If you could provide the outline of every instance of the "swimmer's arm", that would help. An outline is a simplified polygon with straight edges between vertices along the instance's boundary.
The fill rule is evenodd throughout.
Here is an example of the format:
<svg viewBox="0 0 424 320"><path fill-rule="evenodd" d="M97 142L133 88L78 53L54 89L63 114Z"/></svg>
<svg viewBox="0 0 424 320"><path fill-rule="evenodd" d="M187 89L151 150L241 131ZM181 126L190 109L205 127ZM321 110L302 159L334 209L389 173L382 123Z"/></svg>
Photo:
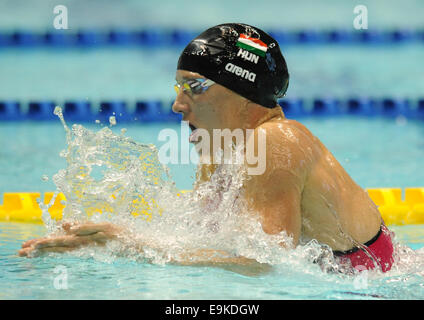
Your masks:
<svg viewBox="0 0 424 320"><path fill-rule="evenodd" d="M265 263L261 263L254 259L250 259L242 256L234 256L222 250L208 249L202 249L191 252L187 252L183 254L177 259L173 258L172 263L179 265L194 266L218 267L245 275L251 276L255 276L271 270L271 265Z"/></svg>
<svg viewBox="0 0 424 320"><path fill-rule="evenodd" d="M84 246L97 245L103 246L107 241L121 238L125 233L125 229L116 225L107 222L101 223L95 223L89 222L81 224L62 222L60 226L61 232L47 237L34 239L27 241L22 244L22 248L18 252L19 256L23 256L30 257L52 252L62 253L74 250Z"/></svg>
<svg viewBox="0 0 424 320"><path fill-rule="evenodd" d="M177 264L184 265L215 265L232 264L249 265L257 261L256 260L243 257L244 256L234 256L227 252L222 250L210 249L197 249L199 250L188 251L180 254L178 258L174 258L172 262Z"/></svg>
<svg viewBox="0 0 424 320"><path fill-rule="evenodd" d="M294 247L298 244L301 231L301 198L306 167L300 167L300 164L303 159L303 153L298 152L299 146L291 141L286 140L279 132L271 129L267 131L266 169L261 175L251 175L249 179L245 182L246 190L246 198L251 208L258 213L264 232L271 234L278 234L284 231L292 237Z"/></svg>
<svg viewBox="0 0 424 320"><path fill-rule="evenodd" d="M122 251L135 251L144 254L146 247L161 250L160 248L155 248L154 243L132 238L124 228L110 223L95 223L89 222L82 224L76 224L64 222L60 225L65 234L55 235L48 237L29 240L22 244L22 249L17 253L21 256L32 257L52 252L59 253L68 252L86 246L99 245L103 245L110 240L118 240L123 244ZM187 251L173 258L171 263L182 265L213 266L217 266L237 272L245 274L254 274L268 270L269 265L259 263L255 260L239 256L234 256L222 250L202 249L200 250ZM123 252L124 256L127 253Z"/></svg>
<svg viewBox="0 0 424 320"><path fill-rule="evenodd" d="M133 236L125 229L112 223L94 223L90 222L78 224L63 222L60 226L63 231L59 234L47 237L29 240L22 244L22 248L19 252L19 256L35 256L46 253L55 252L68 252L83 247L93 245L103 245L110 240L119 240L123 245L121 250L135 250L140 253L145 254L145 247L161 251L161 248L156 246L153 242L138 236ZM253 260L242 257L233 256L224 251L220 250L203 249L199 250L187 251L179 255L178 258L173 258L172 262L178 264L184 265L221 264L241 264L245 265L250 264Z"/></svg>
<svg viewBox="0 0 424 320"><path fill-rule="evenodd" d="M259 194L253 195L250 200L252 208L259 213L260 219L264 232L271 235L279 234L284 231L293 239L293 246L297 245L300 237L301 229L301 193L295 184L285 183L281 187L281 181L288 181L286 175L275 173L274 177L269 180L267 184L256 183L257 190L264 190Z"/></svg>
<svg viewBox="0 0 424 320"><path fill-rule="evenodd" d="M183 266L212 267L217 267L234 272L249 276L255 276L270 271L271 265L265 263L261 263L254 259L250 259L242 256L236 256L222 250L210 249L191 249L178 254L173 254L169 263L171 264ZM159 252L164 250L151 242L138 240L123 251L131 250L135 250L142 255L146 257L146 249L154 249Z"/></svg>

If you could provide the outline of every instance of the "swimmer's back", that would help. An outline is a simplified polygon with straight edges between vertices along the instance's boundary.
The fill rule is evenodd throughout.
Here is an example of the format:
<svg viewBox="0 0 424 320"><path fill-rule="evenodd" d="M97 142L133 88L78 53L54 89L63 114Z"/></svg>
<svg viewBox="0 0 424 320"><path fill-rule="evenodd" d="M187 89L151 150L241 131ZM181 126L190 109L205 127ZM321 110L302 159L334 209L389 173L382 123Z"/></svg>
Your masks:
<svg viewBox="0 0 424 320"><path fill-rule="evenodd" d="M302 237L314 239L327 244L334 250L345 251L354 247L355 243L352 239L361 243L365 243L371 239L378 233L381 223L381 217L376 206L369 197L365 190L355 183L327 148L304 126L296 121L283 118L271 122L276 124L296 137L299 143L294 145L289 143L292 148L299 148L298 152L311 159L305 159L309 165L304 181L301 204L302 224Z"/></svg>

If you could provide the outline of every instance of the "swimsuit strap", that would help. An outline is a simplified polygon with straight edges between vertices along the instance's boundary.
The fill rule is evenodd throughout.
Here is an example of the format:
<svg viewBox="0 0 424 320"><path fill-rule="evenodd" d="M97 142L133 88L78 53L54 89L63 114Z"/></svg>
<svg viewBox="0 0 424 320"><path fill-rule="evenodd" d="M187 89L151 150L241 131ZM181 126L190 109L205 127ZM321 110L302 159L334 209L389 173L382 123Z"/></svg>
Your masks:
<svg viewBox="0 0 424 320"><path fill-rule="evenodd" d="M359 247L355 247L351 249L346 251L333 251L333 254L336 256L341 256L353 253L359 250L361 248ZM377 234L370 240L365 243L364 242L364 246L368 247L374 243L380 236L382 232L382 225L379 230Z"/></svg>

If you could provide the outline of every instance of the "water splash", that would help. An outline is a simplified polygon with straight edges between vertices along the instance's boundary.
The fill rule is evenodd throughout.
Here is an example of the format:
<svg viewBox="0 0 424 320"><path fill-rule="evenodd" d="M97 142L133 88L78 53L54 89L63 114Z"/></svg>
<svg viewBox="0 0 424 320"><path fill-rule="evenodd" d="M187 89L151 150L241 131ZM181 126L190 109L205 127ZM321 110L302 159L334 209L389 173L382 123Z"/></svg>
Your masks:
<svg viewBox="0 0 424 320"><path fill-rule="evenodd" d="M140 259L159 264L185 260L187 252L205 249L224 251L233 256L241 256L275 266L277 271L286 274L295 272L317 276L323 281L347 283L352 284L352 276L357 277L358 273L346 273L347 266L340 266L335 259L330 248L315 241L303 242L293 250L283 248L291 246L291 238L284 233L273 235L265 234L259 222L242 201L242 186L247 174L240 165L221 165L212 175L210 181L199 185L195 192L181 193L175 186L168 168L159 162L157 147L151 144L142 144L124 136L125 129L117 136L107 126L94 133L81 125L73 125L71 129L67 127L60 108L55 108L55 114L59 116L66 133L67 148L59 154L66 159L67 166L52 177L57 189L65 195L67 202L63 214L64 219L82 222L89 220L97 222L108 221L125 226L128 231L125 243L110 242L101 250L90 248L81 249L75 254L111 260L111 255L123 255L131 259ZM378 283L389 276L393 281L408 272L422 277L424 256L422 252L414 251L395 242L397 261L391 271L384 275L378 271L369 272L369 280ZM43 220L52 233L55 229L55 221L43 214ZM143 251L135 250L137 245L142 245ZM338 271L348 276L344 279ZM45 205L43 212L48 211Z"/></svg>
<svg viewBox="0 0 424 320"><path fill-rule="evenodd" d="M142 258L147 258L155 263L163 263L182 260L186 253L201 249L211 249L224 251L233 256L241 255L265 263L274 263L276 258L283 249L281 243L290 244L291 239L285 234L271 236L264 233L259 222L252 215L241 200L241 190L246 174L240 165L223 165L214 172L210 182L199 185L195 192L184 194L177 190L167 167L159 162L157 148L151 144L140 144L125 136L125 129L118 135L114 134L109 127L105 127L96 132L89 130L81 125L73 125L71 129L66 125L61 109L57 107L54 113L59 116L66 133L67 148L61 152L60 156L66 159L67 166L52 177L57 189L65 195L67 202L63 214L63 219L81 222L89 220L97 222L108 221L126 226L128 233L127 239L134 248L138 242L143 244ZM48 219L45 213L45 223L50 226L55 222ZM133 251L135 257L141 253ZM206 215L205 206L209 209ZM52 226L48 230L56 230ZM48 211L46 206L42 211ZM117 123L112 120L111 125Z"/></svg>

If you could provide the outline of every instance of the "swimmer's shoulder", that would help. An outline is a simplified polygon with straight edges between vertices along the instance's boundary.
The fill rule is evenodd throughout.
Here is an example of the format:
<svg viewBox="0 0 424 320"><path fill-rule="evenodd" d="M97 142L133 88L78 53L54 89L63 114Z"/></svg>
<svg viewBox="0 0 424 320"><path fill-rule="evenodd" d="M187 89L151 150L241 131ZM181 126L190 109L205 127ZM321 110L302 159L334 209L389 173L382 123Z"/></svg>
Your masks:
<svg viewBox="0 0 424 320"><path fill-rule="evenodd" d="M325 147L304 125L297 121L289 119L284 118L280 119L273 119L262 124L259 129L263 128L266 132L266 137L267 155L271 155L268 159L272 162L274 161L272 155L278 155L280 165L281 164L288 163L286 167L292 170L296 168L305 173L309 172L326 151ZM287 156L290 158L290 161L280 161Z"/></svg>
<svg viewBox="0 0 424 320"><path fill-rule="evenodd" d="M261 124L256 130L265 130L268 138L269 136L271 140L276 139L280 142L286 145L294 144L295 146L300 144L305 147L307 146L311 146L319 140L302 124L300 122L282 117L283 118L277 117L270 120Z"/></svg>

